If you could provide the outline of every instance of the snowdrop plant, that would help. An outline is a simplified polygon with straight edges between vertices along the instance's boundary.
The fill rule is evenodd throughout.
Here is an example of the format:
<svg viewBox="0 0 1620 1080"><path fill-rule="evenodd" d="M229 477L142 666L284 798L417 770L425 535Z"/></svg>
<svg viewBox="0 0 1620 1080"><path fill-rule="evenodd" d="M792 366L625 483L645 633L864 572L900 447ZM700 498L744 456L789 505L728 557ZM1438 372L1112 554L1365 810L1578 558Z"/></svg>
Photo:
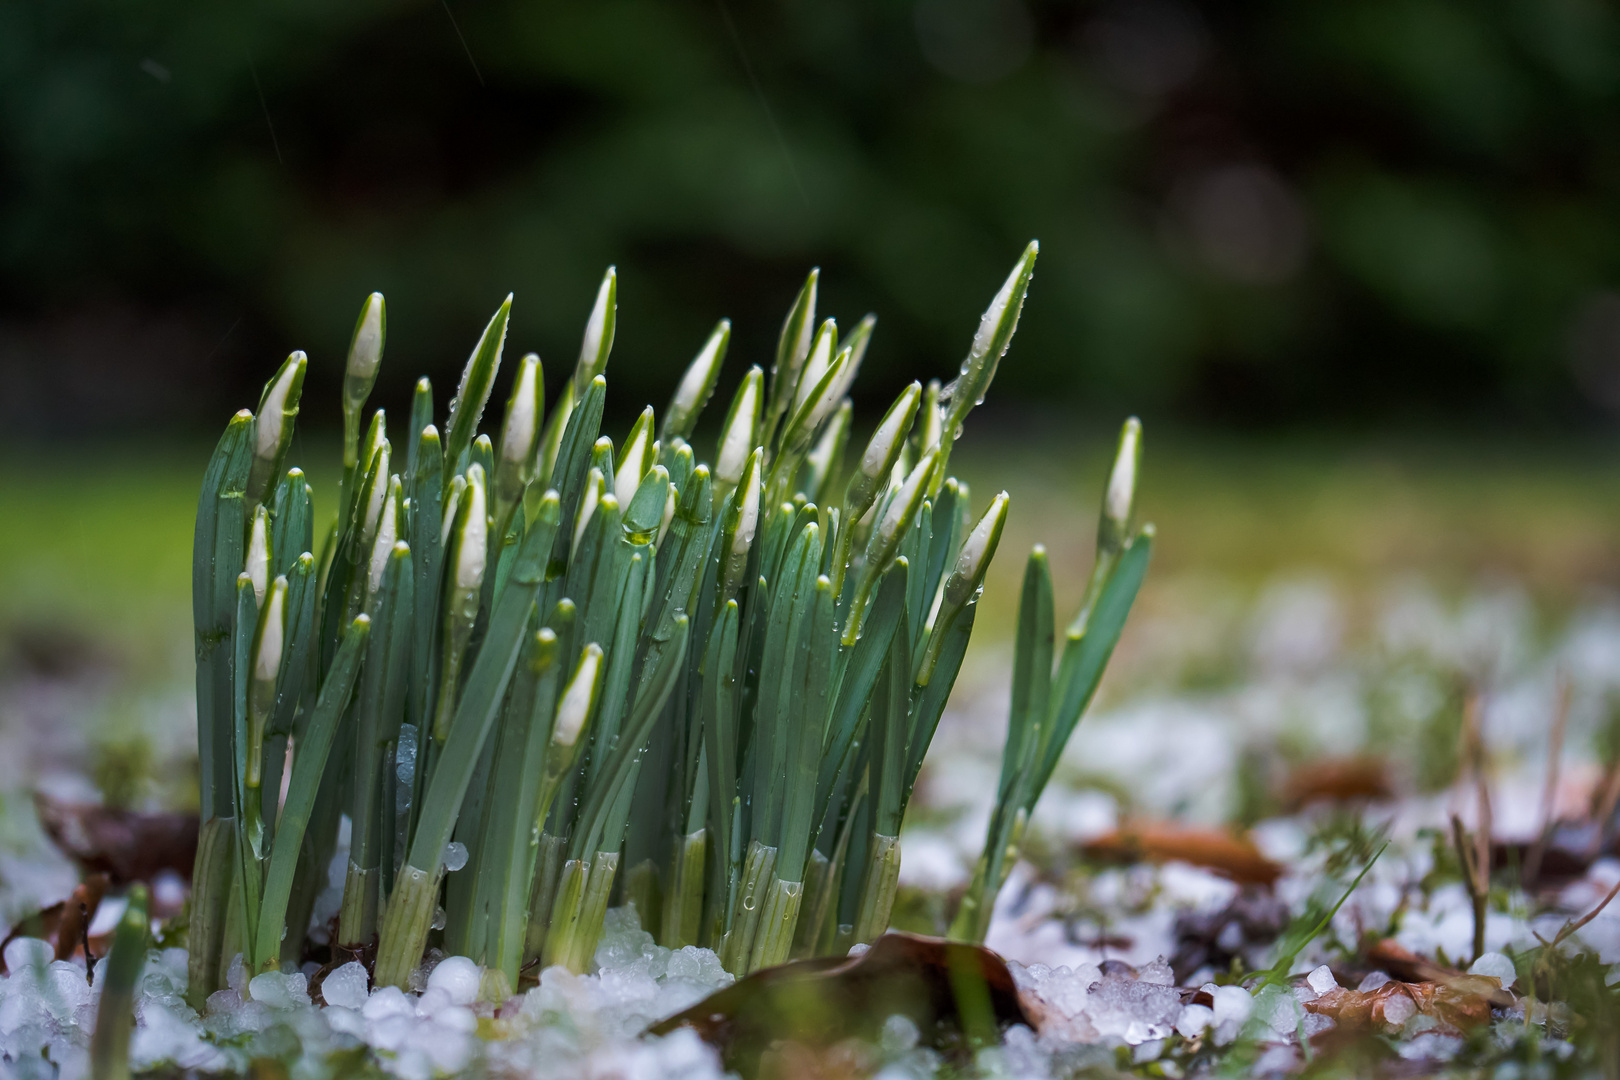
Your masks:
<svg viewBox="0 0 1620 1080"><path fill-rule="evenodd" d="M609 904L630 899L663 945L708 945L739 975L798 956L841 951L886 929L898 879L900 822L972 633L978 597L1010 507L1005 492L974 514L967 487L945 474L951 443L984 393L1013 334L1038 250L1032 242L985 314L955 383L903 389L841 476L853 415L848 393L876 324L870 315L842 342L834 319L816 320L818 273L812 272L787 315L769 372L751 366L734 389L708 465L689 441L721 378L731 330L723 319L696 353L662 418L648 407L618 443L601 432L616 314L616 273L604 275L575 366L548 416L540 358L519 361L496 440L478 431L501 367L512 299L502 302L472 351L441 429L429 380L419 380L403 431L377 409L362 433L364 407L383 355L383 297L366 299L351 342L343 386L344 468L333 520L317 545L312 491L299 468L285 469L307 358L296 352L268 383L258 410L233 416L207 468L198 506L193 581L203 822L190 924L191 992L199 1001L218 987L237 952L255 973L298 962L344 815L352 837L334 947L364 956L374 946L377 983L404 986L431 942L486 966L488 994L500 996L540 964L589 967ZM1140 580L1148 540L1124 540L1134 476L1115 471L1103 555L1110 568L1078 625L1082 642L1117 634L1130 601L1113 581ZM1033 803L1067 728L1025 722L1008 745L1015 827ZM1051 698L1081 709L1100 670L1096 647L1060 670ZM980 875L1000 883L1000 861Z"/></svg>

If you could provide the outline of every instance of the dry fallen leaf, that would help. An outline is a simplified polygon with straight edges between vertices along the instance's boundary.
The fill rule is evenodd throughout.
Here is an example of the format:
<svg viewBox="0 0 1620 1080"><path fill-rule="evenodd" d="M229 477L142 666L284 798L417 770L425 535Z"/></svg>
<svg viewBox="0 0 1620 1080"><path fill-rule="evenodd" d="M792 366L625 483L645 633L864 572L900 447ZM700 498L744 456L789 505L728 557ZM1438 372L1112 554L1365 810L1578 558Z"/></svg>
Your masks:
<svg viewBox="0 0 1620 1080"><path fill-rule="evenodd" d="M1179 860L1204 867L1240 883L1270 885L1280 876L1281 868L1267 858L1246 838L1225 831L1167 822L1163 823L1131 823L1084 844L1084 853L1094 858L1123 862Z"/></svg>
<svg viewBox="0 0 1620 1080"><path fill-rule="evenodd" d="M1434 1017L1459 1030L1466 1030L1485 1024L1491 1019L1492 995L1501 992L1500 979L1482 976L1464 976L1450 984L1393 981L1366 992L1341 987L1304 1003L1305 1010L1331 1017L1341 1025L1358 1026L1379 1026L1387 1030L1400 1030L1411 1017L1420 1013Z"/></svg>
<svg viewBox="0 0 1620 1080"><path fill-rule="evenodd" d="M114 887L135 881L150 881L166 869L189 878L195 856L199 822L196 813L161 812L151 813L112 809L96 805L61 802L36 792L35 803L41 825L52 842L87 873L105 873Z"/></svg>
<svg viewBox="0 0 1620 1080"><path fill-rule="evenodd" d="M1383 758L1370 755L1357 756L1322 758L1302 765L1292 771L1282 786L1279 796L1285 807L1294 811L1315 802L1346 802L1390 799L1395 794L1389 779L1387 762Z"/></svg>
<svg viewBox="0 0 1620 1080"><path fill-rule="evenodd" d="M887 1017L904 1014L917 1026L921 1044L947 1051L966 1050L969 1035L992 1036L1012 1023L1030 1024L1007 966L997 955L979 946L890 931L860 955L796 961L753 974L649 1029L652 1034L664 1034L684 1025L720 1051L725 1067L751 1079L765 1071L801 1076L820 1053L851 1038L876 1040Z"/></svg>

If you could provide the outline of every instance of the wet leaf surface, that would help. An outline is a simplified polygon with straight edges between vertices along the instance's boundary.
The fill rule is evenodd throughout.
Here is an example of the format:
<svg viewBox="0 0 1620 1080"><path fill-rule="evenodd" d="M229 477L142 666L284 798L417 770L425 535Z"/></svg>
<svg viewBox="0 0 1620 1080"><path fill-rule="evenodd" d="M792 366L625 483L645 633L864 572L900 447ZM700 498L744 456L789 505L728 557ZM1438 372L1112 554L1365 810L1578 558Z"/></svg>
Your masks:
<svg viewBox="0 0 1620 1080"><path fill-rule="evenodd" d="M891 931L860 956L796 961L753 974L649 1029L654 1035L689 1026L719 1051L726 1067L751 1080L760 1076L860 1075L853 1059L832 1050L853 1037L876 1043L889 1016L903 1015L918 1027L919 1043L964 1060L977 1039L994 1039L1010 1024L1031 1024L1005 962L983 947Z"/></svg>

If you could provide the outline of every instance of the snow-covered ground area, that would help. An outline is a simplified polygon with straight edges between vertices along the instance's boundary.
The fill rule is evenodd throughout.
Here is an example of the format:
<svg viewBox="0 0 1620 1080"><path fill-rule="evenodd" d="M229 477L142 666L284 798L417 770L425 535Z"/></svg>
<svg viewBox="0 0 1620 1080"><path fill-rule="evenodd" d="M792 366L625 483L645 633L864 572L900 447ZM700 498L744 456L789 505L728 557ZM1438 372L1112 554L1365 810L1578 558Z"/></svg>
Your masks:
<svg viewBox="0 0 1620 1080"><path fill-rule="evenodd" d="M1323 578L1294 576L1250 594L1160 586L1129 631L1095 709L1078 730L1031 824L1025 855L1000 897L987 944L1007 959L1036 1030L1017 1026L976 1058L986 1076L1064 1076L1083 1064L1154 1065L1159 1075L1180 1076L1189 1052L1243 1048L1253 1075L1296 1069L1346 993L1378 991L1391 973L1350 962L1366 932L1377 931L1425 958L1468 969L1475 927L1465 886L1441 872L1453 813L1470 829L1480 820L1475 787L1455 780L1460 699L1477 690L1497 841L1531 841L1541 827L1555 715L1568 695L1552 805L1561 817L1583 815L1603 781L1602 756L1620 701L1620 599L1594 596L1554 615L1507 586L1447 597L1411 578L1357 595ZM627 907L613 911L591 975L547 969L536 987L500 1003L479 1000L480 971L463 957L423 965L416 991L370 990L358 963L328 972L312 1005L308 971L234 978L199 1015L184 1003L185 952L153 951L138 987L133 1066L243 1072L256 1057L281 1059L294 1077L325 1078L343 1054L366 1053L401 1080L472 1072L506 1076L693 1078L721 1075L719 1055L690 1031L643 1038L644 1027L733 982L708 950L659 948ZM903 841L902 888L941 898L965 883L981 844L999 769L1008 656L992 647L977 650L931 751ZM0 980L0 1070L15 1076L84 1076L98 991L80 964L53 961L45 943L16 940L5 951L9 976ZM1620 860L1603 856L1550 895L1498 889L1485 924L1486 953L1469 968L1510 991L1484 1027L1487 1041L1505 1045L1526 1027L1514 959L1596 904L1620 878ZM1177 820L1215 828L1246 817L1257 850L1282 868L1269 893L1184 861L1103 867L1079 858L1081 846L1131 822ZM19 817L25 773L0 745L7 813L0 863L0 912L12 917L66 895L76 876ZM1274 962L1277 932L1254 934L1242 906L1263 893L1282 922L1337 899L1384 838L1390 843L1326 928L1297 955L1288 984L1255 992L1230 983L1231 957L1253 972ZM1361 754L1383 761L1394 796L1358 808L1284 806L1274 793L1295 764ZM1380 1017L1398 1055L1413 1060L1447 1060L1464 1044L1458 1032L1404 998L1391 998ZM930 1075L942 1061L906 1019L894 1017L875 1052L885 1080ZM1620 965L1620 903L1580 929L1568 947L1591 949L1603 965ZM1209 958L1175 971L1194 926L1210 939ZM4 738L21 746L15 696L1 700ZM1569 1046L1550 1036L1541 1050L1556 1057ZM1550 1007L1531 1002L1533 1022Z"/></svg>

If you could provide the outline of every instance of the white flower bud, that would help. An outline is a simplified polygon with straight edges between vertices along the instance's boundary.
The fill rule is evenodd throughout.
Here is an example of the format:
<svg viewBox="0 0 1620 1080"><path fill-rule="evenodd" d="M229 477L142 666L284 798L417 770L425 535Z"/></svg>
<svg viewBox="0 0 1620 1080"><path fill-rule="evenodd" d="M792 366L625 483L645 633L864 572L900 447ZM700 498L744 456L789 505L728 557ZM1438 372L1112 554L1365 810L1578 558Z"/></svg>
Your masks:
<svg viewBox="0 0 1620 1080"><path fill-rule="evenodd" d="M677 509L677 499L674 485L670 484L667 488L665 505L660 525L654 542L655 547L661 546L672 522Z"/></svg>
<svg viewBox="0 0 1620 1080"><path fill-rule="evenodd" d="M273 463L281 449L289 395L302 374L307 361L303 351L295 351L283 367L277 379L265 392L256 423L255 456L266 463Z"/></svg>
<svg viewBox="0 0 1620 1080"><path fill-rule="evenodd" d="M375 596L380 587L384 571L393 548L398 538L398 526L397 509L402 487L400 478L396 475L391 478L381 511L375 536L370 555L367 597Z"/></svg>
<svg viewBox="0 0 1620 1080"><path fill-rule="evenodd" d="M808 359L803 369L790 413L797 412L833 365L837 341L836 321L830 318L825 320L817 334Z"/></svg>
<svg viewBox="0 0 1620 1080"><path fill-rule="evenodd" d="M740 481L749 456L753 450L761 412L763 392L763 372L755 365L747 374L732 405L722 432L715 465L715 478L719 483L735 485Z"/></svg>
<svg viewBox="0 0 1620 1080"><path fill-rule="evenodd" d="M250 530L244 569L250 580L258 604L263 604L269 580L268 574L270 558L268 527L268 514L262 505L255 510Z"/></svg>
<svg viewBox="0 0 1620 1080"><path fill-rule="evenodd" d="M582 395L592 378L601 373L605 363L604 347L611 349L616 310L616 269L611 265L604 274L584 332L575 380L577 391Z"/></svg>
<svg viewBox="0 0 1620 1080"><path fill-rule="evenodd" d="M943 598L946 604L959 605L965 603L970 593L982 579L990 559L994 554L1005 524L1010 503L1010 496L1004 490L995 497L964 543L952 573L948 579Z"/></svg>
<svg viewBox="0 0 1620 1080"><path fill-rule="evenodd" d="M559 703L551 741L558 746L570 747L575 744L590 714L596 695L603 654L601 647L594 642L586 646L576 671L565 690Z"/></svg>
<svg viewBox="0 0 1620 1080"><path fill-rule="evenodd" d="M466 481L464 476L458 475L451 480L449 492L445 499L442 513L440 542L442 550L449 542L450 534L455 522L460 500L465 491Z"/></svg>
<svg viewBox="0 0 1620 1080"><path fill-rule="evenodd" d="M488 536L488 516L483 468L475 463L467 469L467 484L465 496L467 503L466 522L459 541L454 577L456 587L465 591L474 591L481 587L486 565Z"/></svg>
<svg viewBox="0 0 1620 1080"><path fill-rule="evenodd" d="M524 468L533 458L539 426L536 387L539 376L540 361L536 354L531 353L522 358L508 406L502 433L501 459Z"/></svg>
<svg viewBox="0 0 1620 1080"><path fill-rule="evenodd" d="M363 382L368 388L376 376L383 350L385 337L385 308L382 293L374 292L365 301L352 338L347 360L346 373L349 378Z"/></svg>
<svg viewBox="0 0 1620 1080"><path fill-rule="evenodd" d="M596 510L605 490L605 482L599 469L593 468L588 475L575 525L572 550L577 551L588 524Z"/></svg>
<svg viewBox="0 0 1620 1080"><path fill-rule="evenodd" d="M1136 418L1132 416L1126 423L1121 435L1118 451L1108 484L1105 501L1105 513L1112 521L1121 535L1127 528L1131 512L1136 484L1136 474L1140 458L1141 424Z"/></svg>
<svg viewBox="0 0 1620 1080"><path fill-rule="evenodd" d="M614 475L614 493L621 506L628 506L647 471L651 466L655 455L653 447L653 429L654 415L652 407L647 407L636 421L624 444L622 456Z"/></svg>
<svg viewBox="0 0 1620 1080"><path fill-rule="evenodd" d="M389 487L390 445L385 439L376 452L370 494L362 524L362 537L373 537Z"/></svg>
<svg viewBox="0 0 1620 1080"><path fill-rule="evenodd" d="M925 455L899 485L874 533L874 550L884 548L895 542L914 517L922 499L928 481L938 458L938 449L936 448Z"/></svg>
<svg viewBox="0 0 1620 1080"><path fill-rule="evenodd" d="M762 464L761 455L756 451L749 459L748 471L742 482L743 497L731 546L732 554L736 556L746 555L754 538L758 522L761 492L760 475Z"/></svg>
<svg viewBox="0 0 1620 1080"><path fill-rule="evenodd" d="M880 421L869 441L860 466L862 473L871 480L881 481L893 465L901 442L909 431L921 393L920 383L913 382L899 397Z"/></svg>
<svg viewBox="0 0 1620 1080"><path fill-rule="evenodd" d="M262 683L275 681L278 676L284 648L285 626L285 600L287 589L287 579L283 576L278 576L269 591L269 599L262 616L257 653L255 660L254 678Z"/></svg>

